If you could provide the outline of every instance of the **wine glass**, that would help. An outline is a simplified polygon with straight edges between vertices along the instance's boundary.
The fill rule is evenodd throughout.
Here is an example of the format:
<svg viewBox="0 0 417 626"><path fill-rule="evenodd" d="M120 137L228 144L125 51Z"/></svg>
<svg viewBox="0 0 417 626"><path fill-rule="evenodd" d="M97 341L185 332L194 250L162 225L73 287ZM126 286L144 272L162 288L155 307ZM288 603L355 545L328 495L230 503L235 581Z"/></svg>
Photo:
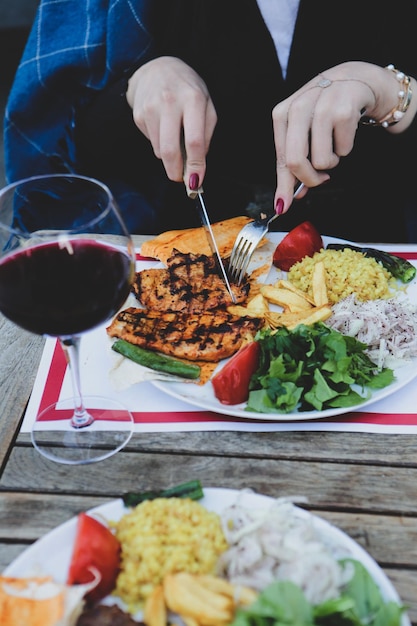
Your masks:
<svg viewBox="0 0 417 626"><path fill-rule="evenodd" d="M56 402L45 409L37 417L31 432L32 441L36 449L48 459L67 464L84 464L108 458L127 444L133 432L133 418L130 412L116 401L100 397L83 397L80 381L79 355L81 335L109 321L124 303L130 291L135 269L134 246L110 190L98 180L72 174L53 174L36 176L15 182L0 190L0 311L15 324L30 332L58 339L66 355L73 388L73 398Z"/></svg>

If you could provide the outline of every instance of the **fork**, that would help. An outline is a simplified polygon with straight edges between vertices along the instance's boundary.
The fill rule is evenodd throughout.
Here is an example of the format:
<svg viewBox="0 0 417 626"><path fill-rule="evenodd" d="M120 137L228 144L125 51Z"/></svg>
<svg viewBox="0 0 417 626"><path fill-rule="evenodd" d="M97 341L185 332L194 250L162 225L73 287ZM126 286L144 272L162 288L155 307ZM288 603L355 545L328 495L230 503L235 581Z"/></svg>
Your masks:
<svg viewBox="0 0 417 626"><path fill-rule="evenodd" d="M260 242L269 230L270 225L278 216L274 209L267 212L262 212L258 218L244 226L237 235L231 254L229 261L228 273L232 281L240 285L245 274L253 254ZM294 193L294 199L305 185L301 182L297 187Z"/></svg>

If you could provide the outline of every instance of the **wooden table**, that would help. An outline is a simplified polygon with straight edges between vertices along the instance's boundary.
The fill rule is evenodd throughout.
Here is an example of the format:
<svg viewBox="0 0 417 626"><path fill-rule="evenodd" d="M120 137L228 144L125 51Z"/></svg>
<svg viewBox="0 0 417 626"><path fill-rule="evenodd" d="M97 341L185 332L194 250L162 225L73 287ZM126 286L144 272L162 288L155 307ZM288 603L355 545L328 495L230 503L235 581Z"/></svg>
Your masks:
<svg viewBox="0 0 417 626"><path fill-rule="evenodd" d="M23 332L0 316L0 572L34 540L79 512L119 497L121 491L157 488L177 484L193 478L199 478L203 485L233 488L251 487L258 492L272 496L291 495L307 495L309 509L341 528L367 550L382 567L397 589L404 603L409 606L410 619L417 625L417 441L413 435L312 432L251 433L241 432L207 432L135 434L127 448L103 462L82 467L59 465L45 459L34 450L27 434L19 434L19 426L32 388L43 346L43 339Z"/></svg>

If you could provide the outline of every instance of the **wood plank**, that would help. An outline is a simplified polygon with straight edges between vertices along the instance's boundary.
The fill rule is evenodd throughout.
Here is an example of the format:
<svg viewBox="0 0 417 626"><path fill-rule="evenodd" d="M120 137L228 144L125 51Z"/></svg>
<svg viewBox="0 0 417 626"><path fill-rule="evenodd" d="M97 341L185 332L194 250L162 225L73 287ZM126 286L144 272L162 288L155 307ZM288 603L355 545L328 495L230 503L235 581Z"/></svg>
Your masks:
<svg viewBox="0 0 417 626"><path fill-rule="evenodd" d="M1 417L0 422L0 472L19 423L31 393L43 347L44 339L21 330L0 314L0 413Z"/></svg>
<svg viewBox="0 0 417 626"><path fill-rule="evenodd" d="M202 432L173 432L135 433L125 450L140 452L172 452L180 454L199 454L203 448L205 453L216 455L221 451L222 456L260 457L261 458L314 461L345 462L356 464L369 464L381 467L381 474L384 466L393 466L417 468L417 460L414 437L409 435L389 435L369 433L317 432L267 432L263 433L231 431L204 431ZM31 445L29 434L23 433L18 435L17 444Z"/></svg>
<svg viewBox="0 0 417 626"><path fill-rule="evenodd" d="M355 465L350 463L297 461L236 457L223 457L207 454L202 444L199 455L153 453L143 452L139 455L128 451L122 451L101 464L99 471L95 464L84 466L63 466L44 459L32 448L15 447L0 481L0 490L13 491L55 493L91 494L117 497L122 490L143 490L162 487L187 481L192 477L201 480L204 486L219 486L235 488L250 487L262 493L273 495L307 495L312 507L339 510L359 510L399 515L416 515L417 489L417 468L387 466L382 469L377 465Z"/></svg>

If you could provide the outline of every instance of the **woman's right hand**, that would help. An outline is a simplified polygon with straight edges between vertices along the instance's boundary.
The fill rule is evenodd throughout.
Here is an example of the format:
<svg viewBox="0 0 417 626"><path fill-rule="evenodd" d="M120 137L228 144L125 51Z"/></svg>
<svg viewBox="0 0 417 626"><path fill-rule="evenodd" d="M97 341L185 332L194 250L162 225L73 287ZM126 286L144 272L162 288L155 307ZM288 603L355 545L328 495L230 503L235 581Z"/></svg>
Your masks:
<svg viewBox="0 0 417 626"><path fill-rule="evenodd" d="M204 82L192 68L178 58L165 56L150 61L138 69L130 78L126 95L128 103L132 109L134 122L138 128L151 142L155 155L163 162L168 178L175 181L185 181L187 185L193 189L201 186L206 170L206 157L211 139L217 122L217 115L207 87ZM184 160L182 141L187 155L186 164ZM190 175L194 175L190 186Z"/></svg>

